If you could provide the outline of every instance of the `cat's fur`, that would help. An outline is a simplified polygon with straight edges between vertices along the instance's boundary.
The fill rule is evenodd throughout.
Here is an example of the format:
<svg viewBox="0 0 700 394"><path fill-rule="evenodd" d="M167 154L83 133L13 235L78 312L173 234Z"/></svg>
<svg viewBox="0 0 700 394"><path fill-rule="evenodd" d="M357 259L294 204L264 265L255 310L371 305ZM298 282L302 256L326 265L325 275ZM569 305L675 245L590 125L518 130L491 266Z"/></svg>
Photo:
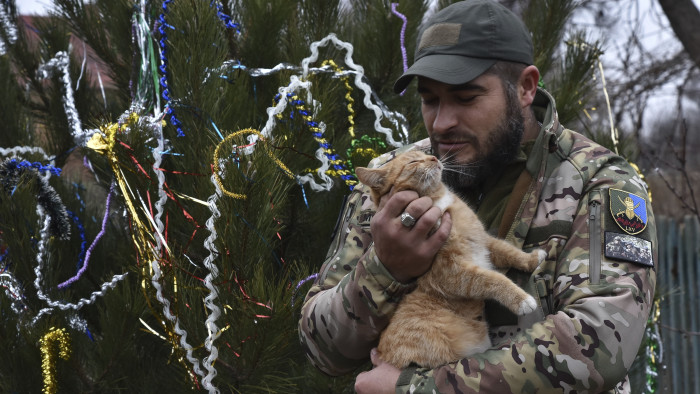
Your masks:
<svg viewBox="0 0 700 394"><path fill-rule="evenodd" d="M408 189L416 191L420 196L429 196L442 211L451 213L452 228L448 239L435 258L430 270L417 279L417 287L401 300L387 327L381 334L378 350L383 360L399 368L404 368L413 363L426 367L433 368L485 350L491 346L484 317L484 299L496 300L518 315L529 313L537 307L537 301L504 275L494 270L494 266L501 268L513 267L528 272L532 272L546 256L540 249L528 254L512 245L487 233L474 212L441 182L443 165L439 160L418 150L412 150L398 156L381 167L375 169L357 168L356 173L359 180L370 188L373 202L378 206L382 195Z"/></svg>

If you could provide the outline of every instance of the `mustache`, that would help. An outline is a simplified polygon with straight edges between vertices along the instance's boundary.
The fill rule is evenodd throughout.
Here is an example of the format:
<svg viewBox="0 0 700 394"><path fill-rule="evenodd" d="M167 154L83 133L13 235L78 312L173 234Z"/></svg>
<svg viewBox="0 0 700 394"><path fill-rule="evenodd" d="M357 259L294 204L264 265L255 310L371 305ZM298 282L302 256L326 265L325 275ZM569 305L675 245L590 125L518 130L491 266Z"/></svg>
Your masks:
<svg viewBox="0 0 700 394"><path fill-rule="evenodd" d="M450 133L445 133L447 134L442 134L438 136L433 136L435 137L431 139L433 143L452 143L456 142L465 143L469 143L475 146L479 145L478 144L478 139L474 135L470 134Z"/></svg>
<svg viewBox="0 0 700 394"><path fill-rule="evenodd" d="M448 167L455 167L460 165L464 165L464 163L456 163L456 156L459 151L453 151L451 146L447 152L438 153L437 144L446 143L468 143L478 150L481 148L478 139L474 136L470 134L450 133L445 134L442 134L431 139L431 149L436 157ZM478 164L478 160L474 163L469 163L469 165Z"/></svg>

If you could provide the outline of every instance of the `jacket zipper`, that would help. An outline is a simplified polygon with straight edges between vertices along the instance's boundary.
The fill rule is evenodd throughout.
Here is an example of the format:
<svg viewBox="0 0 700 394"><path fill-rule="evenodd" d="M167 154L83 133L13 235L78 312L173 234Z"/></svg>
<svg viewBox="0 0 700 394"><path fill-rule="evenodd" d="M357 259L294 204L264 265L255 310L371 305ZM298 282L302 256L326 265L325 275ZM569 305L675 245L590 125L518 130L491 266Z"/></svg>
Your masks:
<svg viewBox="0 0 700 394"><path fill-rule="evenodd" d="M600 224L601 216L601 205L599 191L591 192L591 199L589 203L589 280L590 284L599 284L601 273L601 228Z"/></svg>
<svg viewBox="0 0 700 394"><path fill-rule="evenodd" d="M333 263L329 260L334 259L339 250L344 246L346 234L339 234L345 227L351 216L354 211L355 203L346 205L349 196L344 196L342 205L345 209L339 216L333 234L334 245L332 245L332 253L327 254L326 261L327 263L324 270L320 274L320 278L317 283L323 283L327 276L328 272L333 265Z"/></svg>

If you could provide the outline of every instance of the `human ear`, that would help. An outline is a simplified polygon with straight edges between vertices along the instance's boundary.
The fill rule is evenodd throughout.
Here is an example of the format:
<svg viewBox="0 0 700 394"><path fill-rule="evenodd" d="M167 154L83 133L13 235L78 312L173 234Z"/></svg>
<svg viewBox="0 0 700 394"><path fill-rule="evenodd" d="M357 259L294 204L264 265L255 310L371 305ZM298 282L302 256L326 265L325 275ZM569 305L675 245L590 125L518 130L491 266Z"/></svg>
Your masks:
<svg viewBox="0 0 700 394"><path fill-rule="evenodd" d="M518 95L520 102L522 108L530 107L536 95L540 74L536 66L530 65L523 69L518 81Z"/></svg>

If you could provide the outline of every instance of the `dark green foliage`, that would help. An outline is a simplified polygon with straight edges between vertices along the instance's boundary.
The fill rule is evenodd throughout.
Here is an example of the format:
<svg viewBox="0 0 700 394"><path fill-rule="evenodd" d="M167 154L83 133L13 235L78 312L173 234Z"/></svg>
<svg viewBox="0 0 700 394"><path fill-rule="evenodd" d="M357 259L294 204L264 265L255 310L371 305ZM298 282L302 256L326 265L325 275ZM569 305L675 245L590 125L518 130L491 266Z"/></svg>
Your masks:
<svg viewBox="0 0 700 394"><path fill-rule="evenodd" d="M535 53L535 64L540 71L542 80L546 88L556 100L558 113L560 122L565 125L571 125L574 120L582 120L585 104L590 97L593 88L599 87L599 83L595 80L597 62L601 53L599 42L591 42L584 32L573 31L567 27L567 22L576 6L576 0L532 0L522 17L531 31Z"/></svg>
<svg viewBox="0 0 700 394"><path fill-rule="evenodd" d="M312 72L305 76L311 87L297 91L296 102L279 115L268 139L259 142L251 156L240 151L250 133L222 139L245 128L263 130L280 89L289 86L292 76L301 77L300 62L311 54L310 45L331 33L353 46L352 61L364 69L363 81L373 89L372 101L405 116L408 139L385 115L380 124L393 130L394 139L410 142L425 137L414 84L402 96L392 93L393 82L404 72L399 38L403 21L392 14L389 0L360 0L345 8L340 0L233 0L222 4L221 11L231 16L241 31L225 28L212 1L180 0L167 3L165 38L158 32L162 1L144 1L144 25L153 33L141 48L135 34L141 2L124 0L54 0L56 14L18 27L18 39L0 59L1 75L13 75L0 81L0 113L4 123L0 147L41 146L64 174L48 179L68 210L78 217L86 235L83 246L78 225L72 222L70 239L49 238L44 255L38 251L40 228L36 211L37 184L24 176L14 189L0 192L0 254L0 271L17 278L27 311L14 313L10 296L0 288L0 351L9 356L0 358L0 392L40 392L43 386L39 340L52 327L67 328L71 338L72 358L55 363L59 392L203 392L201 379L192 379L192 367L153 285L152 258L162 273L156 282L200 363L209 353L203 346L208 333L204 323L211 312L205 307L207 258L218 268L216 304L219 308L215 385L223 392L248 393L262 392L351 393L354 377L326 378L307 362L296 333L299 311L310 282L300 282L320 269L348 184L333 172L334 187L319 193L288 175L314 172L321 166L315 156L322 142L349 170L392 148L375 129L375 113L364 106L365 94L355 83L355 73L341 79L328 65L324 72ZM545 28L534 35L547 86L561 96L559 104L573 120L585 99L596 46L570 45L566 57L557 54L571 2L533 2L531 24ZM70 72L76 107L84 130L101 128L103 137L120 122L114 156L76 144L64 108L65 89L59 72L46 81L37 76L36 69L61 51L70 51ZM159 40L166 45L169 105L186 136L178 137L169 115L163 131L167 151L157 169L153 168L159 136L146 119L165 105L158 82ZM46 304L36 296L34 267L43 255L42 289L51 299L74 303L96 291L115 274L128 273L127 278L78 312L55 310L31 325L31 320ZM89 247L101 229L107 195L111 184L123 176L123 184L117 183L103 238L94 246L86 274L66 291L55 287L78 271L80 251ZM409 65L413 58L417 29L428 7L420 1L401 2L397 10L407 16L406 45ZM162 220L168 247L155 256L150 251L158 239L150 216L155 214L159 193L158 174L164 175L167 195ZM347 72L346 52L332 44L319 49L318 60L309 66L318 69L327 58ZM212 178L215 150L220 143L221 186L229 192L247 196L243 199L216 195ZM207 221L212 219L211 203L221 214L212 222L218 235L208 247ZM22 153L20 159L47 164L49 160L38 153ZM85 55L83 41L88 49L87 68L81 71ZM275 73L269 70L282 63L287 69ZM85 322L89 332L74 326L76 321ZM578 43L586 37L574 35L568 40ZM314 136L321 126L325 134Z"/></svg>

